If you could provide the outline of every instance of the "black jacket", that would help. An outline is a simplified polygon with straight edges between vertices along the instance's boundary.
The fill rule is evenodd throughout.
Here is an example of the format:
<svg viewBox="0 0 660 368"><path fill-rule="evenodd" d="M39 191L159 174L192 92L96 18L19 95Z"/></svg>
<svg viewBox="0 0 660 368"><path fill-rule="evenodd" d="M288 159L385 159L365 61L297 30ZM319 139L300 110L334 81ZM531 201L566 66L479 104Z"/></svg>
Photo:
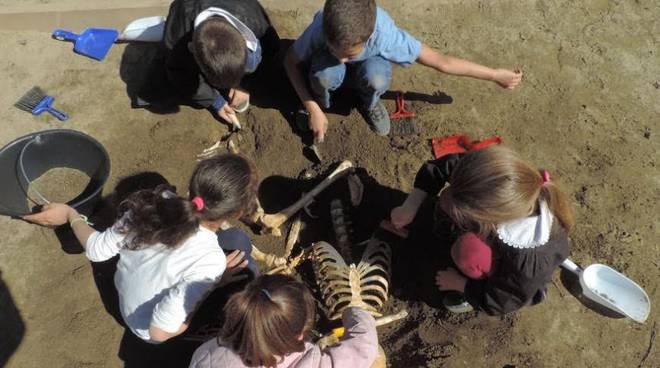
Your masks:
<svg viewBox="0 0 660 368"><path fill-rule="evenodd" d="M166 63L167 75L169 81L177 90L180 96L201 107L209 107L215 102L219 95L218 91L207 83L188 47L194 28L194 21L198 14L210 7L216 7L221 8L229 12L251 29L262 45L262 52L265 56L274 54L278 46L278 37L270 22L266 13L257 0L174 0L170 7L165 26L163 42L168 51Z"/></svg>
<svg viewBox="0 0 660 368"><path fill-rule="evenodd" d="M546 285L551 279L554 272L568 255L569 251L568 234L555 220L548 242L535 248L521 249L508 245L498 238L496 233L486 240L493 250L493 257L494 273L484 280L475 280L469 279L465 288L465 296L467 300L475 309L483 311L491 315L499 315L511 312L531 303L535 295L545 290ZM414 186L433 196L438 194L450 177L463 154L455 154L445 156L439 159L426 162L418 172L415 179Z"/></svg>

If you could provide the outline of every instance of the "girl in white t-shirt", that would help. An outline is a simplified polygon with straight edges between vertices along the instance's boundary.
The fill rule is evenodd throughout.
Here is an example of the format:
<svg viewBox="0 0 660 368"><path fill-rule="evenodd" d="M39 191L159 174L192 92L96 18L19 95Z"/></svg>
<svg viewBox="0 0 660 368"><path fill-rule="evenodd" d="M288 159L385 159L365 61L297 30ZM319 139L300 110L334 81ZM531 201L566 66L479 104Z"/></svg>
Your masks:
<svg viewBox="0 0 660 368"><path fill-rule="evenodd" d="M39 213L23 218L41 225L62 225L68 222L76 236L85 249L87 257L94 262L107 260L118 254L120 255L114 279L118 294L122 317L133 333L147 342L160 343L184 332L197 305L217 285L224 273L224 278L247 266L245 251L236 251L226 256L219 246L217 232L225 221L240 217L254 203L257 181L253 166L241 156L228 154L202 161L197 166L190 180L188 198L177 195L170 186L162 185L153 190L143 190L135 192L119 205L118 219L112 227L102 232L90 228L86 218L66 204L49 204ZM236 249L235 245L229 244L226 248Z"/></svg>

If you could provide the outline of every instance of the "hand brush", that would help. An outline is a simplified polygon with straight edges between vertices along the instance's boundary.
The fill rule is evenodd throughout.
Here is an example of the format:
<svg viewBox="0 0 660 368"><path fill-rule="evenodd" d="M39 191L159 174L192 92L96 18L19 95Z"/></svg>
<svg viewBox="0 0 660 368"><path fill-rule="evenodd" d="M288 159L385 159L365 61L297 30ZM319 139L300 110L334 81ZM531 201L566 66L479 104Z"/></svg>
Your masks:
<svg viewBox="0 0 660 368"><path fill-rule="evenodd" d="M390 114L391 125L390 136L403 136L419 134L419 129L415 121L415 112L406 110L406 105L403 92L397 92L396 99L396 111Z"/></svg>
<svg viewBox="0 0 660 368"><path fill-rule="evenodd" d="M53 96L48 96L40 87L36 86L29 90L19 101L14 104L14 106L20 109L31 113L36 116L44 112L48 112L49 113L61 121L66 121L69 117L67 114L52 107L51 106L54 100Z"/></svg>

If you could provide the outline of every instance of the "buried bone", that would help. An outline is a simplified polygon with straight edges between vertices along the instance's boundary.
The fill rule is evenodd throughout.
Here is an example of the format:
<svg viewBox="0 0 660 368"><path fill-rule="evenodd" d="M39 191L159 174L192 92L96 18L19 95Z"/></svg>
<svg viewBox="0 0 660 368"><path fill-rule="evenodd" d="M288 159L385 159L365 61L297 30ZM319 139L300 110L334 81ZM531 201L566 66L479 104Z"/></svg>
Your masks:
<svg viewBox="0 0 660 368"><path fill-rule="evenodd" d="M266 274L281 274L290 275L294 273L296 268L306 257L306 251L304 251L295 257L291 257L293 248L297 242L302 225L302 221L298 215L291 225L284 249L284 255L280 257L268 253L264 253L254 246L252 248L252 257L259 263L263 265Z"/></svg>
<svg viewBox="0 0 660 368"><path fill-rule="evenodd" d="M349 189L351 202L352 206L356 207L361 204L363 198L364 186L362 182L357 175L354 173L347 177L347 181Z"/></svg>
<svg viewBox="0 0 660 368"><path fill-rule="evenodd" d="M349 161L343 161L333 172L309 192L304 195L301 199L283 210L275 214L265 214L257 221L262 227L262 231L265 230L276 236L281 236L280 226L292 216L311 202L314 198L338 179L342 177L351 171L353 167L352 163Z"/></svg>
<svg viewBox="0 0 660 368"><path fill-rule="evenodd" d="M348 219L343 203L338 199L331 200L330 211L331 219L337 242L337 247L341 255L348 260L352 260L350 236L350 222Z"/></svg>
<svg viewBox="0 0 660 368"><path fill-rule="evenodd" d="M326 347L334 345L340 342L340 338L344 337L345 331L345 327L340 327L332 330L332 333L322 336L317 340L316 344L323 349ZM395 314L385 316L375 319L376 328L399 320L404 318L408 316L408 311L404 309Z"/></svg>

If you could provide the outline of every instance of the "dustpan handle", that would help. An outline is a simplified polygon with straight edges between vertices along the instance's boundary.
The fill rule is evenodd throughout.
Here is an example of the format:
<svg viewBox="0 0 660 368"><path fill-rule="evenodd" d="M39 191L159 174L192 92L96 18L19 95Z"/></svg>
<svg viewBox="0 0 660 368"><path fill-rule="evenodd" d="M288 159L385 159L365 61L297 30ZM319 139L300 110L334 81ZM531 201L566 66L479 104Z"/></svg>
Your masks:
<svg viewBox="0 0 660 368"><path fill-rule="evenodd" d="M78 39L79 35L62 29L57 29L53 31L52 36L54 38L61 41L74 41L74 42Z"/></svg>
<svg viewBox="0 0 660 368"><path fill-rule="evenodd" d="M567 270L572 272L579 276L582 272L582 268L569 259L567 258L562 262L561 266Z"/></svg>

